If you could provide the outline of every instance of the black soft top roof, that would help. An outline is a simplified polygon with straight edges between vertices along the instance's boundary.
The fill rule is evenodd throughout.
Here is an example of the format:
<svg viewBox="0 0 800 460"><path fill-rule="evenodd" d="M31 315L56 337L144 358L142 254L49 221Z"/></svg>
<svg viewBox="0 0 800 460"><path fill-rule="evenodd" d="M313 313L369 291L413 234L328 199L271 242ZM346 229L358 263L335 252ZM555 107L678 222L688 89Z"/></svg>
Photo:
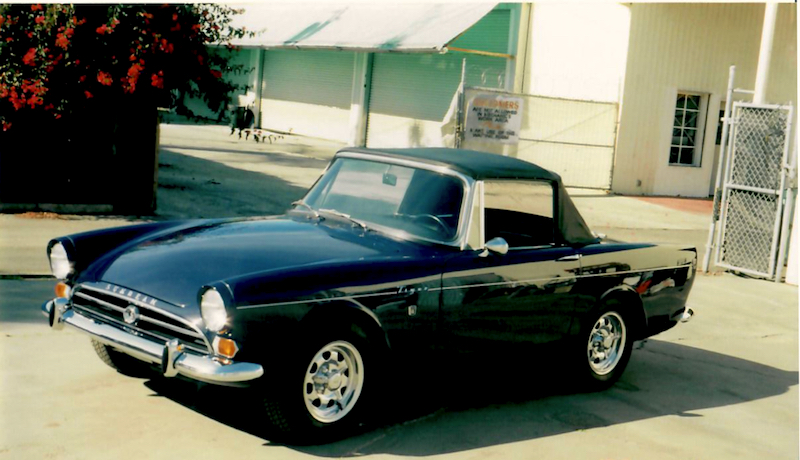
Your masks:
<svg viewBox="0 0 800 460"><path fill-rule="evenodd" d="M431 164L449 167L477 180L492 179L535 179L561 182L561 178L556 174L531 163L513 158L495 154L463 149L437 148L381 149L348 148L342 151L358 152L393 157L407 158Z"/></svg>
<svg viewBox="0 0 800 460"><path fill-rule="evenodd" d="M568 244L590 244L600 241L591 231L574 205L564 187L559 175L529 162L495 154L461 149L437 148L384 149L347 148L341 152L353 152L393 158L406 158L434 165L445 166L478 180L507 179L546 180L554 183L557 189L558 229L560 242Z"/></svg>

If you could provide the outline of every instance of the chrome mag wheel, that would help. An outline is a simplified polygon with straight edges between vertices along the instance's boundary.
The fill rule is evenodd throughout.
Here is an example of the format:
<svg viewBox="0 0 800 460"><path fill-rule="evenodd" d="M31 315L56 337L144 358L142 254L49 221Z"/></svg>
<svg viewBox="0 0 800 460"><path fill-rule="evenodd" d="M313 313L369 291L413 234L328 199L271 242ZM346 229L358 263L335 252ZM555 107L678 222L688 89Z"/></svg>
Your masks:
<svg viewBox="0 0 800 460"><path fill-rule="evenodd" d="M626 348L627 334L625 323L621 316L615 312L611 311L605 313L596 321L589 334L587 346L587 358L591 370L598 375L602 376L611 373L617 366L623 357Z"/></svg>
<svg viewBox="0 0 800 460"><path fill-rule="evenodd" d="M346 416L354 407L362 392L364 380L364 369L361 355L354 345L345 341L334 341L321 348L314 356L307 368L303 384L303 393L305 405L310 415L318 421L327 424L335 422Z"/></svg>

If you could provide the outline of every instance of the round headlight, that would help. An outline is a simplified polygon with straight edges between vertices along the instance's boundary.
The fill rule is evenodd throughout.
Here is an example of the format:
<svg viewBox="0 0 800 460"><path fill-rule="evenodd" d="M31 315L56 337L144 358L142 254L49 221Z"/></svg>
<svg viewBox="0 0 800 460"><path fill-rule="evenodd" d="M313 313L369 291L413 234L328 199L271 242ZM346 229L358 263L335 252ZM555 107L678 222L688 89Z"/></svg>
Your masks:
<svg viewBox="0 0 800 460"><path fill-rule="evenodd" d="M205 291L201 298L201 315L208 330L218 332L227 324L227 314L223 298L215 289L212 288Z"/></svg>
<svg viewBox="0 0 800 460"><path fill-rule="evenodd" d="M56 243L51 248L49 254L50 264L53 275L58 279L66 279L73 269L71 262L70 262L66 251L64 247L61 243Z"/></svg>

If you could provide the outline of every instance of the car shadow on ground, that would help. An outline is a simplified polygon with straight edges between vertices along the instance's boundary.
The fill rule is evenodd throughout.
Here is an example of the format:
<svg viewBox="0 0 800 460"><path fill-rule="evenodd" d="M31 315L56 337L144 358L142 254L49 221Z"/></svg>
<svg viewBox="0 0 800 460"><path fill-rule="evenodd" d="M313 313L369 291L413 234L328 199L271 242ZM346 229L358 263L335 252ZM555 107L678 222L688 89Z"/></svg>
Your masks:
<svg viewBox="0 0 800 460"><path fill-rule="evenodd" d="M782 394L798 383L798 374L730 356L670 342L650 340L638 343L628 368L620 381L609 390L593 393L579 393L558 372L558 360L527 359L501 372L493 369L494 363L483 362L459 372L431 378L412 369L405 369L395 382L382 382L375 408L384 415L383 421L342 440L320 445L286 446L300 452L323 457L349 457L383 453L410 456L428 456L469 450L660 417L703 417L702 410L744 403ZM258 410L247 391L175 380L155 379L144 383L159 396L166 397L205 416L264 439L266 446L283 445L271 441L266 415Z"/></svg>

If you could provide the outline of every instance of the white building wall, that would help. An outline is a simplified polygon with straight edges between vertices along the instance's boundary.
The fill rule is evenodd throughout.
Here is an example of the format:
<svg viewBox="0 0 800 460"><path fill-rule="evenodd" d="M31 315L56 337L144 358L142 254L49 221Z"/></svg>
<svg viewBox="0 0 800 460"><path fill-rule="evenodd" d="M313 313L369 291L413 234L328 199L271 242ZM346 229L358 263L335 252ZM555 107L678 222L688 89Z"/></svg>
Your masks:
<svg viewBox="0 0 800 460"><path fill-rule="evenodd" d="M720 104L725 96L729 65L737 65L736 87L752 89L754 85L764 11L763 4L632 4L629 42L620 127L617 142L613 186L614 191L629 194L707 196L712 175L715 142ZM705 119L700 123L705 129L701 160L698 167L669 166L669 150L677 91L691 91L706 95L708 103ZM771 103L797 103L796 4L781 4L779 8L767 98Z"/></svg>
<svg viewBox="0 0 800 460"><path fill-rule="evenodd" d="M582 3L537 3L532 6L527 41L528 56L525 64L522 89L524 93L556 97L618 102L626 65L630 12L629 7L621 4L602 3L598 4Z"/></svg>

